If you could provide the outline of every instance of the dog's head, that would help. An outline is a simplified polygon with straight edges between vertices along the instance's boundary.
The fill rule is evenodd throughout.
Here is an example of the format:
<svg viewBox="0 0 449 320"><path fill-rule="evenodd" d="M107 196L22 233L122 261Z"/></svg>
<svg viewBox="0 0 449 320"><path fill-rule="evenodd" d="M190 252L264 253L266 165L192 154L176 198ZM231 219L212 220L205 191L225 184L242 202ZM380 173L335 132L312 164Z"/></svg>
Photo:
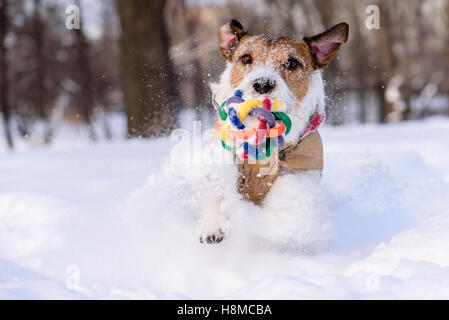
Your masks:
<svg viewBox="0 0 449 320"><path fill-rule="evenodd" d="M318 111L324 113L324 90L320 70L326 66L336 54L341 44L347 41L348 35L348 25L343 22L318 35L298 41L285 37L273 39L265 35L250 36L239 22L234 19L219 28L219 51L227 61L227 66L220 79L219 83L212 85L215 101L219 104L231 96L238 89L242 91L244 99L264 99L279 100L284 103L284 111L292 118L293 126L287 142L296 142L314 112Z"/></svg>

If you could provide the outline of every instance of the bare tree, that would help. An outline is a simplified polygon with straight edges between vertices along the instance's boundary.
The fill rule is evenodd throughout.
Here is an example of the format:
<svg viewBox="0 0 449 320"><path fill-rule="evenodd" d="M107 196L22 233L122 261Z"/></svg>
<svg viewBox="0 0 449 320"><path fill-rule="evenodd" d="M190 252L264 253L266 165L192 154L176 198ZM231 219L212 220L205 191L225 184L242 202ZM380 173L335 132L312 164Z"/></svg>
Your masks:
<svg viewBox="0 0 449 320"><path fill-rule="evenodd" d="M323 72L326 85L327 96L329 100L326 104L326 113L329 119L329 121L333 126L343 125L344 121L343 104L342 106L343 96L343 90L341 87L341 83L339 78L340 70L337 63L337 59L334 60ZM334 2L323 0L318 0L315 4L322 24L324 29L328 28L334 24L333 18L338 6L335 6Z"/></svg>
<svg viewBox="0 0 449 320"><path fill-rule="evenodd" d="M446 61L449 61L449 0L446 0L446 14L445 18L446 24L446 44L445 48L446 52L445 54L446 58ZM449 78L446 78L445 85L445 92L448 97L449 97L449 82ZM446 63L446 67L445 74L449 74L449 64ZM449 116L449 98L448 98L447 107L447 111Z"/></svg>
<svg viewBox="0 0 449 320"><path fill-rule="evenodd" d="M120 103L121 96L120 94L118 62L118 34L115 27L117 20L115 8L113 0L107 0L102 3L102 34L100 38L92 42L91 49L90 59L97 62L91 65L93 77L93 90L97 106L102 115L101 120L105 138L112 139L112 131L108 121L107 116L110 112L112 108L117 107Z"/></svg>
<svg viewBox="0 0 449 320"><path fill-rule="evenodd" d="M202 67L199 55L195 56L192 62L193 75L192 79L194 82L195 93L194 96L194 105L200 113L199 108L205 106L206 91L207 91L203 77ZM198 22L199 20L199 10L193 10L187 11L186 9L185 0L181 0L186 23L186 29L189 35L193 36L192 37L191 49L197 48L199 46L198 39L198 34L197 29L199 26Z"/></svg>
<svg viewBox="0 0 449 320"><path fill-rule="evenodd" d="M94 96L92 88L92 72L91 61L89 56L90 52L90 44L82 28L80 28L75 30L77 57L77 75L76 79L80 88L78 92L78 100L80 104L81 115L82 119L87 125L90 139L92 140L96 140L96 135L92 125L92 114L91 114L95 104ZM77 3L82 13L80 0Z"/></svg>
<svg viewBox="0 0 449 320"><path fill-rule="evenodd" d="M53 6L41 0L34 0L30 2L19 0L10 3L10 14L16 18L11 20L10 31L11 35L9 64L10 74L9 83L15 84L9 88L10 103L14 108L14 115L18 130L22 137L30 137L39 134L38 139L46 143L50 143L52 138L54 124L52 118L55 104L61 93L60 86L61 80L68 75L60 71L61 63L58 58L61 52L61 33L54 28L54 21L58 14L58 10L54 10ZM43 132L39 131L34 132L33 127L39 121L39 128L43 128ZM34 6L26 6L30 3Z"/></svg>
<svg viewBox="0 0 449 320"><path fill-rule="evenodd" d="M46 125L45 126L44 141L46 144L50 143L52 135L52 129L50 124L49 113L51 109L47 104L46 98L47 92L46 84L47 80L46 73L48 69L46 65L46 60L44 54L44 37L45 27L40 16L41 4L41 0L34 0L33 29L33 36L35 52L35 79L34 84L35 98L34 103L38 113L38 117L42 119Z"/></svg>
<svg viewBox="0 0 449 320"><path fill-rule="evenodd" d="M174 123L174 119L172 103L171 68L169 57L169 43L164 20L164 7L165 1L161 0L148 1L144 0L116 0L122 30L120 43L121 47L121 76L124 102L128 125L128 134L132 137L140 136L147 137L168 133Z"/></svg>
<svg viewBox="0 0 449 320"><path fill-rule="evenodd" d="M7 69L7 49L5 43L7 33L8 23L8 0L0 0L0 102L2 114L3 114L5 135L9 148L13 148L13 141L11 132L10 127L10 119L11 113L9 104L8 99L8 92Z"/></svg>

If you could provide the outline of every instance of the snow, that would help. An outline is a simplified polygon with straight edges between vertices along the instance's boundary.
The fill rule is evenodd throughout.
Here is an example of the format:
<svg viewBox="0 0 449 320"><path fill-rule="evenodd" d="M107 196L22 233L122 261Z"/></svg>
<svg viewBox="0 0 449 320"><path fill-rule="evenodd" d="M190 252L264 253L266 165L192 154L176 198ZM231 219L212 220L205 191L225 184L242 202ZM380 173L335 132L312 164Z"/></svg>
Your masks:
<svg viewBox="0 0 449 320"><path fill-rule="evenodd" d="M164 138L149 140L113 141L94 144L62 134L51 147L39 147L21 144L16 152L0 151L0 299L45 299L50 298L73 299L137 299L187 298L286 299L449 298L449 143L449 118L432 118L428 120L388 125L356 126L341 128L325 128L321 130L325 151L325 170L320 182L313 173L283 176L274 184L263 210L239 200L232 184L224 184L233 179L232 166L225 167L231 174L219 183L216 166L174 164L169 161L172 148L177 142ZM200 245L199 240L198 203L207 192L220 192L224 195L223 210L234 212L229 224L232 236L218 245Z"/></svg>

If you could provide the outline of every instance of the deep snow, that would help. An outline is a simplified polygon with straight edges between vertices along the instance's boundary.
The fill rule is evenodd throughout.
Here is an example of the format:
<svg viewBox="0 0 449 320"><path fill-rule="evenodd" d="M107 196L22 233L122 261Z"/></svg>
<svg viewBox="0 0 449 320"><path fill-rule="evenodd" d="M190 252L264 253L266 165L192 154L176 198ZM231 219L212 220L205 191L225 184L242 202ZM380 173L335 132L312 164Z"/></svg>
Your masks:
<svg viewBox="0 0 449 320"><path fill-rule="evenodd" d="M228 200L223 205L234 212L231 237L217 246L200 245L198 238L198 200L205 188L200 183L206 174L213 175L214 169L192 165L189 169L168 162L173 143L164 138L147 141L117 141L92 145L82 140L60 139L50 148L22 146L15 152L0 151L0 298L285 298L289 299L324 298L449 298L449 136L449 118L434 118L426 121L399 124L321 129L325 152L325 170L318 186L308 175L285 176L274 187L263 210L237 201L231 187L220 190Z"/></svg>

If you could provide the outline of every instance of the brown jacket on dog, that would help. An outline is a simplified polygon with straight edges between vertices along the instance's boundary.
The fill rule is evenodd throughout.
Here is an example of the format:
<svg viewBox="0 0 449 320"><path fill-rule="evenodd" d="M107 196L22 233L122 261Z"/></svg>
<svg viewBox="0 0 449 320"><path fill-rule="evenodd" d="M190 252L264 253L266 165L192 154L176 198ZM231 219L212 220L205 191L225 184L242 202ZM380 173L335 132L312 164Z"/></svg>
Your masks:
<svg viewBox="0 0 449 320"><path fill-rule="evenodd" d="M323 170L323 145L318 131L314 131L302 139L295 145L288 145L279 151L279 161L273 161L273 159L269 159L265 161L258 161L253 164L246 161L239 165L239 177L237 182L238 190L244 198L258 205L260 205L274 182L281 173L285 171L290 172L292 171L297 172L313 170ZM260 174L261 170L264 170L264 174Z"/></svg>

